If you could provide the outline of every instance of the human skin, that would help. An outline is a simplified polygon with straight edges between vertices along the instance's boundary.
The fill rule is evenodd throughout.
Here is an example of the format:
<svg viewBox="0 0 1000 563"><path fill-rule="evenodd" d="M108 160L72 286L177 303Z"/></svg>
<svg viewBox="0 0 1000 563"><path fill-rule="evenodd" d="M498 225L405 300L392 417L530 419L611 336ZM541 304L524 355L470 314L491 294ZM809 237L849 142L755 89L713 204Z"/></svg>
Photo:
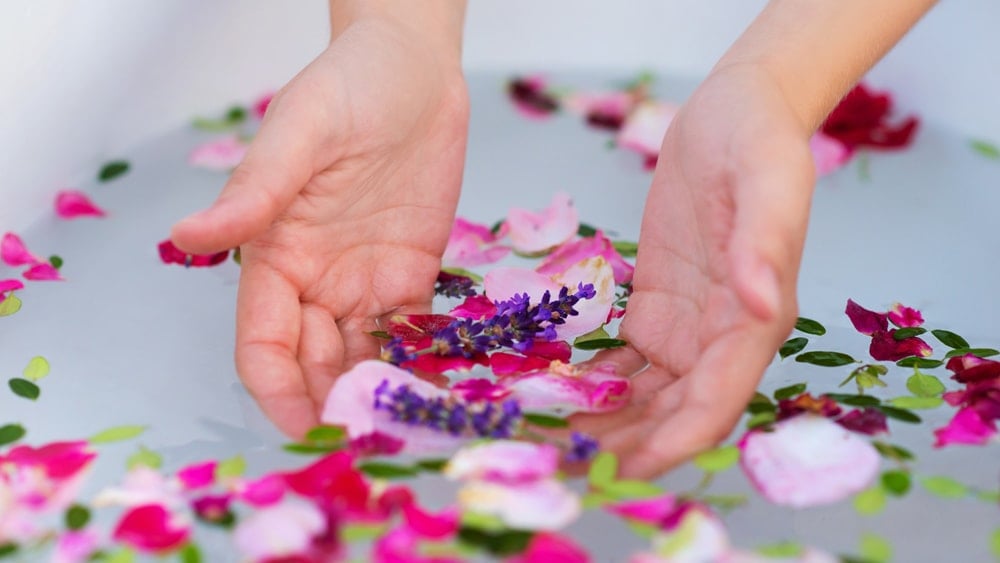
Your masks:
<svg viewBox="0 0 1000 563"><path fill-rule="evenodd" d="M428 2L333 0L331 46L276 96L244 163L238 167L214 206L175 225L172 237L179 248L200 253L242 246L243 262L238 304L236 361L241 378L266 412L284 432L297 436L317 422L317 413L336 375L379 350L366 332L375 328L375 319L394 311L427 309L459 194L467 125L467 100L458 60L464 3L450 0ZM636 400L617 414L574 417L575 428L597 435L604 447L620 454L623 475L651 477L727 436L796 317L796 285L815 177L807 139L839 99L933 4L933 0L774 0L731 48L679 112L665 138L645 208L632 296L621 333L630 346L601 356L619 363L622 373L635 373Z"/></svg>

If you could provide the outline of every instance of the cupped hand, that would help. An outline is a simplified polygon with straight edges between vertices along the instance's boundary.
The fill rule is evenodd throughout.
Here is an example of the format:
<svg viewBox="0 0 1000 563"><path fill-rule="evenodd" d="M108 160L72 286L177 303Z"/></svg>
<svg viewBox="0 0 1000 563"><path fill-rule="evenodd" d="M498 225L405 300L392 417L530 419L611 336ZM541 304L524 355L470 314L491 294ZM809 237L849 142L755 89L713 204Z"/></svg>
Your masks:
<svg viewBox="0 0 1000 563"><path fill-rule="evenodd" d="M797 315L796 286L814 180L808 131L785 102L783 94L767 74L749 65L716 70L681 109L665 137L644 212L632 293L620 332L630 347L603 355L627 371L644 368L634 379L633 403L615 414L576 416L575 427L598 436L603 447L619 453L623 474L646 478L660 473L728 436L777 350L791 330Z"/></svg>
<svg viewBox="0 0 1000 563"><path fill-rule="evenodd" d="M241 379L265 412L284 432L297 437L318 422L318 412L336 376L359 360L378 355L378 341L366 332L376 329L376 318L396 310L429 307L433 285L452 224L460 189L468 121L468 101L456 50L444 53L412 27L388 20L364 19L343 29L329 47L275 96L244 161L236 168L217 201L209 208L176 224L171 236L178 247L195 254L242 247L242 268L238 298L236 362Z"/></svg>

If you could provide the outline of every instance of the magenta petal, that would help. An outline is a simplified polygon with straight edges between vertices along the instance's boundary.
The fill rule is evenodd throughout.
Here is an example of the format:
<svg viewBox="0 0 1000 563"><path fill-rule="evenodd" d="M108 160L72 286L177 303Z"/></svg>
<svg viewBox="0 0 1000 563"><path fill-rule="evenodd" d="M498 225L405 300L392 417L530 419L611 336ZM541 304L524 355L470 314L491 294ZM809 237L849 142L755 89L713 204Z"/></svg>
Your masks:
<svg viewBox="0 0 1000 563"><path fill-rule="evenodd" d="M7 279L3 280L0 280L0 295L4 294L11 291L16 291L24 288L24 284L20 280L14 279Z"/></svg>
<svg viewBox="0 0 1000 563"><path fill-rule="evenodd" d="M458 531L459 519L459 512L453 508L446 509L437 514L428 513L412 502L403 507L403 513L408 526L421 537L438 540L445 539L453 535Z"/></svg>
<svg viewBox="0 0 1000 563"><path fill-rule="evenodd" d="M470 402L489 401L493 402L501 400L510 395L511 391L506 387L493 383L490 379L484 378L469 378L456 383L451 387L452 393L466 402Z"/></svg>
<svg viewBox="0 0 1000 563"><path fill-rule="evenodd" d="M349 451L357 457L363 457L385 455L395 455L399 453L405 445L403 441L392 436L377 431L371 433L359 436L350 440L349 445Z"/></svg>
<svg viewBox="0 0 1000 563"><path fill-rule="evenodd" d="M114 540L142 552L151 553L166 553L178 548L188 541L190 534L190 528L179 523L162 505L142 505L129 510L118 523L113 533Z"/></svg>
<svg viewBox="0 0 1000 563"><path fill-rule="evenodd" d="M483 295L474 295L466 298L464 302L450 311L449 315L453 317L478 320L495 315L497 310L495 305L490 299Z"/></svg>
<svg viewBox="0 0 1000 563"><path fill-rule="evenodd" d="M548 255L536 269L540 274L553 275L561 274L580 262L589 258L600 256L606 260L612 267L616 285L630 282L635 268L623 259L614 247L611 242L600 230L593 237L585 237L565 243Z"/></svg>
<svg viewBox="0 0 1000 563"><path fill-rule="evenodd" d="M932 349L926 342L916 336L897 341L893 335L896 330L891 330L887 332L878 331L873 334L869 348L869 352L873 359L880 361L896 361L911 356L926 357L932 355Z"/></svg>
<svg viewBox="0 0 1000 563"><path fill-rule="evenodd" d="M678 508L677 500L673 495L665 494L660 496L643 499L622 501L605 507L609 511L622 517L650 524L658 524L662 522Z"/></svg>
<svg viewBox="0 0 1000 563"><path fill-rule="evenodd" d="M73 190L66 190L58 192L55 202L55 208L57 216L64 219L70 219L83 216L104 217L106 214L104 210L95 205L84 192Z"/></svg>
<svg viewBox="0 0 1000 563"><path fill-rule="evenodd" d="M218 464L213 460L190 465L185 467L178 471L176 475L185 489L189 490L202 488L212 485L215 480L215 471Z"/></svg>
<svg viewBox="0 0 1000 563"><path fill-rule="evenodd" d="M520 374L546 368L552 361L541 357L529 357L503 352L496 352L489 356L490 367L493 373L498 376L506 376Z"/></svg>
<svg viewBox="0 0 1000 563"><path fill-rule="evenodd" d="M188 267L194 267L215 266L225 261L229 255L229 251L224 251L219 253L202 255L185 253L174 245L171 240L167 239L159 243L158 248L159 254L162 262L166 264L179 264Z"/></svg>
<svg viewBox="0 0 1000 563"><path fill-rule="evenodd" d="M33 281L63 281L58 269L46 262L42 262L35 264L25 271L22 274L24 278Z"/></svg>
<svg viewBox="0 0 1000 563"><path fill-rule="evenodd" d="M947 426L934 430L936 440L934 446L938 448L954 444L983 445L998 433L994 422L984 420L974 408L963 408L958 411Z"/></svg>
<svg viewBox="0 0 1000 563"><path fill-rule="evenodd" d="M549 532L541 532L534 535L528 545L527 549L522 553L506 560L506 563L589 563L591 559L588 553L569 538Z"/></svg>
<svg viewBox="0 0 1000 563"><path fill-rule="evenodd" d="M273 474L267 474L255 480L241 482L236 488L238 498L251 505L257 507L261 507L275 504L283 498L285 491L285 481L281 476Z"/></svg>
<svg viewBox="0 0 1000 563"><path fill-rule="evenodd" d="M274 92L268 92L256 100L253 105L253 116L258 119L263 119L269 106L272 101L274 96Z"/></svg>
<svg viewBox="0 0 1000 563"><path fill-rule="evenodd" d="M11 266L19 266L27 264L34 264L44 262L29 252L20 237L13 233L7 232L0 243L0 258L7 264Z"/></svg>
<svg viewBox="0 0 1000 563"><path fill-rule="evenodd" d="M899 303L895 303L888 313L888 320L898 327L905 328L919 327L924 323L924 319L920 311L910 307L905 306Z"/></svg>
<svg viewBox="0 0 1000 563"><path fill-rule="evenodd" d="M839 141L820 132L816 132L810 140L809 144L812 154L815 166L817 177L825 176L837 170L845 165L851 158L853 151Z"/></svg>
<svg viewBox="0 0 1000 563"><path fill-rule="evenodd" d="M509 248L499 245L498 241L501 233L494 234L488 226L471 222L460 217L456 217L447 245L442 257L442 265L446 267L458 267L465 268L494 263L503 258L510 252Z"/></svg>
<svg viewBox="0 0 1000 563"><path fill-rule="evenodd" d="M887 315L883 313L878 313L865 309L849 298L845 311L857 331L863 334L871 335L878 331L884 331L888 329L888 324Z"/></svg>

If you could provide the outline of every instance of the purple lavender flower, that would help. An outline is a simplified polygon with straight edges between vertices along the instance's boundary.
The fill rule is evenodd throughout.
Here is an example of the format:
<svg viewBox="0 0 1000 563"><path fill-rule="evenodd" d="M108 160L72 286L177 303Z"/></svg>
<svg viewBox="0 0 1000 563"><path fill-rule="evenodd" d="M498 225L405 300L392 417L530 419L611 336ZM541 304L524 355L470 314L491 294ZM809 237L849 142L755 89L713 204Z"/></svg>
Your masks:
<svg viewBox="0 0 1000 563"><path fill-rule="evenodd" d="M594 457L599 451L599 444L595 439L585 434L574 431L571 435L571 440L570 449L566 452L565 457L566 461L571 462L577 462L588 461Z"/></svg>
<svg viewBox="0 0 1000 563"><path fill-rule="evenodd" d="M383 380L375 390L374 409L388 412L393 420L416 426L423 426L458 436L469 429L478 437L509 438L515 434L521 423L523 418L520 406L515 400L507 400L500 404L484 401L468 404L463 403L453 397L443 398L425 398L414 392L405 384L392 389L388 380Z"/></svg>
<svg viewBox="0 0 1000 563"><path fill-rule="evenodd" d="M435 284L434 290L437 295L453 298L465 297L478 295L474 288L475 282L470 277L453 274L444 271L440 271Z"/></svg>

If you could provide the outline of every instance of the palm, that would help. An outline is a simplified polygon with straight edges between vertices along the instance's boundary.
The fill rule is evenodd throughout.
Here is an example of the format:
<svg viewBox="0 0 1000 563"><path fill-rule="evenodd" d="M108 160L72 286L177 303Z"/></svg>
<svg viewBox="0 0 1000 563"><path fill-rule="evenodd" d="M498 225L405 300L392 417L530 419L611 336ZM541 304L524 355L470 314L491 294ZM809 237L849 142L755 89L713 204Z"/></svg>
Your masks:
<svg viewBox="0 0 1000 563"><path fill-rule="evenodd" d="M735 72L710 78L681 112L666 137L645 211L632 296L621 332L632 348L610 356L627 369L649 365L636 379L632 405L611 417L580 417L579 426L601 437L603 446L622 453L625 473L645 476L660 472L727 436L795 317L795 284L812 182L812 167L804 137L791 115L774 101L766 85ZM777 293L772 300L759 289L760 264L769 264L777 275Z"/></svg>

